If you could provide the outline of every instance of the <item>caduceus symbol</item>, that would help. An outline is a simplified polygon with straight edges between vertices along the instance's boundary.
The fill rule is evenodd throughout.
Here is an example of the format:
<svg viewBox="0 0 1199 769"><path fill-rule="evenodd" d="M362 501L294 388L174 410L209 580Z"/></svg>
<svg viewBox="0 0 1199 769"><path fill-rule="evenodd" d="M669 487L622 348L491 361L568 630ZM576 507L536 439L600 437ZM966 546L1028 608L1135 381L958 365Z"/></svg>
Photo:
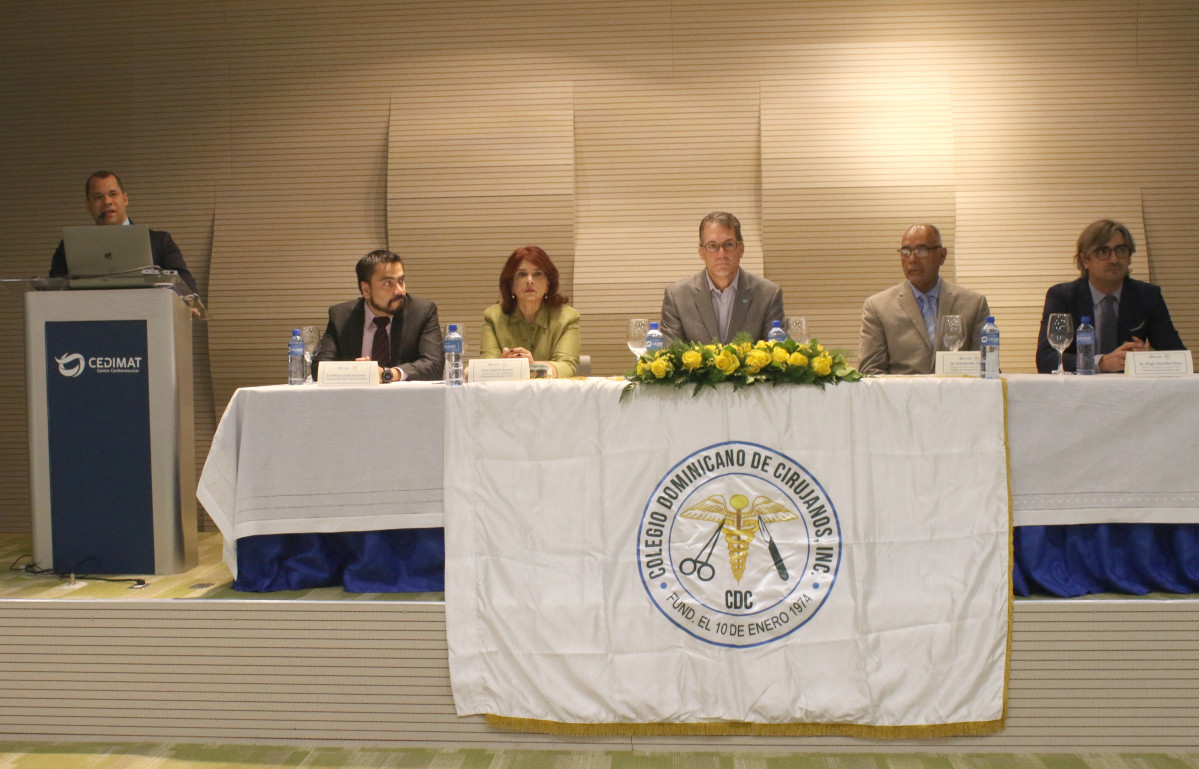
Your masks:
<svg viewBox="0 0 1199 769"><path fill-rule="evenodd" d="M766 539L775 567L784 582L789 578L786 566L766 524L799 519L799 515L783 505L764 496L756 496L751 505L746 495L734 494L727 503L723 495L713 495L682 511L680 517L715 522L721 524L708 543L714 546L716 534L723 530L733 576L739 583L744 574L749 547L760 527ZM706 544L704 548L710 560L712 550ZM707 566L706 558L701 564Z"/></svg>

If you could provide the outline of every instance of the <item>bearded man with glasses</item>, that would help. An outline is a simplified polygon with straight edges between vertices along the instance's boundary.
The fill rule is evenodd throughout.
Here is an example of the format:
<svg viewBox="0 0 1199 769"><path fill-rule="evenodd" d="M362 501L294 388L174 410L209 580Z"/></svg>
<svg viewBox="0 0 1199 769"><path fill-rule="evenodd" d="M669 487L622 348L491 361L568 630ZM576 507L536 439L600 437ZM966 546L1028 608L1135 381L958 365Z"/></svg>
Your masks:
<svg viewBox="0 0 1199 769"><path fill-rule="evenodd" d="M1053 286L1047 293L1042 317L1036 357L1038 372L1049 373L1057 368L1058 356L1046 338L1050 314L1071 313L1076 329L1084 316L1090 318L1095 327L1097 369L1102 373L1123 373L1126 352L1144 350L1150 347L1159 350L1186 350L1173 324L1160 287L1129 277L1131 258L1136 249L1132 235L1124 225L1109 219L1101 219L1087 226L1078 239L1075 263L1081 274L1077 280ZM1061 357L1066 371L1075 371L1077 366L1076 348L1073 341Z"/></svg>
<svg viewBox="0 0 1199 769"><path fill-rule="evenodd" d="M666 345L679 340L705 344L713 342L727 343L740 332L746 332L755 340L765 340L774 320L784 322L783 290L776 284L739 268L744 251L740 221L730 212L712 212L700 222L698 252L706 268L669 286L665 292L661 313L661 329Z"/></svg>

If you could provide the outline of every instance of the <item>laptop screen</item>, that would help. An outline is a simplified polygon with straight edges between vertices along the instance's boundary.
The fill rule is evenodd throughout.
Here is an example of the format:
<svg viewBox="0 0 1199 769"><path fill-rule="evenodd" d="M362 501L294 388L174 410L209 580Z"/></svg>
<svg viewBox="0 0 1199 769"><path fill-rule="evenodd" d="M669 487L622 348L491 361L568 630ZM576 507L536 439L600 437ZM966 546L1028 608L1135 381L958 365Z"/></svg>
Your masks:
<svg viewBox="0 0 1199 769"><path fill-rule="evenodd" d="M143 224L131 224L123 226L72 226L63 228L63 239L68 272L71 277L85 277L135 274L143 269L153 267L153 262L148 226Z"/></svg>

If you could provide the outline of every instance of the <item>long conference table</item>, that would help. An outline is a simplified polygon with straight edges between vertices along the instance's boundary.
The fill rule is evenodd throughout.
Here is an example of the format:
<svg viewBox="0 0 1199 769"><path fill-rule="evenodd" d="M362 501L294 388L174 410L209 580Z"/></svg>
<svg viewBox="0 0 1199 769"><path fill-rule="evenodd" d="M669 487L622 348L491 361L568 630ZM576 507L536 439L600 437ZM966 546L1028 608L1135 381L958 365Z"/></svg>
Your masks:
<svg viewBox="0 0 1199 769"><path fill-rule="evenodd" d="M198 487L198 497L224 537L224 557L239 590L268 591L343 585L348 592L424 592L444 589L443 488L457 481L454 457L445 455L446 389L440 382L375 387L269 386L237 390L218 426ZM1071 596L1092 593L1199 592L1199 377L1148 379L1108 376L1011 375L1006 378L1006 414L1014 544L1013 589L1017 595ZM604 379L466 385L473 388L529 388L529 408L536 408L538 387L572 388L579 399L618 397L622 383ZM840 386L889 388L893 382L918 380L920 390L962 385L959 379L885 377ZM678 408L698 420L721 417L704 411L706 402L680 389ZM605 438L595 451L620 451L619 440ZM937 431L937 424L922 423L904 428Z"/></svg>

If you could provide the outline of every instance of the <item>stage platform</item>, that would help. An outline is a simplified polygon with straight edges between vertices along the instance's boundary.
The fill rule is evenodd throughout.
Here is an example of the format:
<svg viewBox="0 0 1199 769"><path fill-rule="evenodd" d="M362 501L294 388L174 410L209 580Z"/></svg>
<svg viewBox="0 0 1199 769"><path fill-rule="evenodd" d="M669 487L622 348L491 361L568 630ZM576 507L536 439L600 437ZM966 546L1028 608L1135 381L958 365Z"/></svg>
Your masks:
<svg viewBox="0 0 1199 769"><path fill-rule="evenodd" d="M0 702L0 739L62 741L153 741L459 748L572 750L977 753L1194 751L1199 745L1199 602L1192 596L1092 597L1076 599L1018 599L1014 605L1007 730L993 736L893 742L841 738L669 737L558 737L494 731L479 717L456 717L448 678L444 604L439 594L347 594L337 588L259 595L233 592L229 572L220 561L219 533L200 534L200 566L182 575L145 577L145 586L80 579L72 586L54 577L7 571L0 579L0 684L7 695ZM10 564L29 551L29 535L0 535L0 552Z"/></svg>

